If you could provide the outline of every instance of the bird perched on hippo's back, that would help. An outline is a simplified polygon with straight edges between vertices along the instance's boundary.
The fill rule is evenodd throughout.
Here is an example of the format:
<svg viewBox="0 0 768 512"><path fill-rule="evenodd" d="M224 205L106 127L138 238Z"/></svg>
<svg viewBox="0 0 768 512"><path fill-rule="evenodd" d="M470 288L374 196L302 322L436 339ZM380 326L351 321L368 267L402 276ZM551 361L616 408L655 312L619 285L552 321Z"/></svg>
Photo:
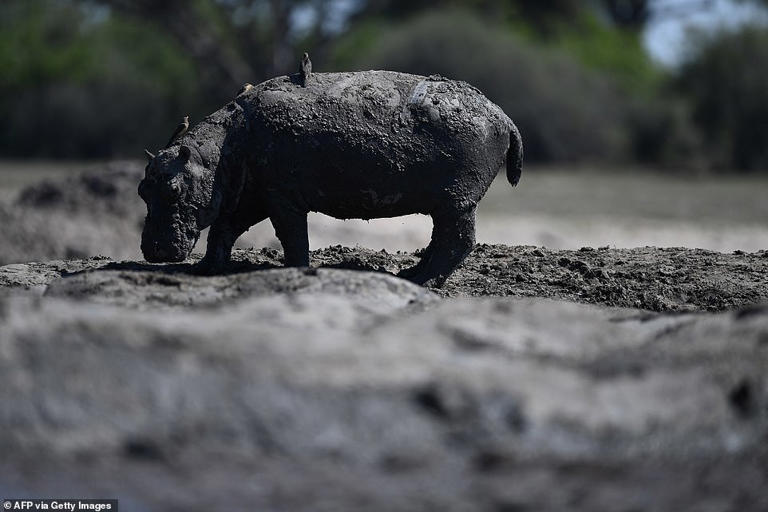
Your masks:
<svg viewBox="0 0 768 512"><path fill-rule="evenodd" d="M167 144L166 149L171 146L172 143L177 139L182 136L188 131L190 123L189 122L189 115L184 116L182 122L177 126Z"/></svg>
<svg viewBox="0 0 768 512"><path fill-rule="evenodd" d="M245 83L239 90L236 95L236 97L239 97L244 94L251 90L254 86L250 83Z"/></svg>
<svg viewBox="0 0 768 512"><path fill-rule="evenodd" d="M309 80L312 74L312 63L309 57L308 53L305 52L300 62L299 69L299 80L302 87L306 87Z"/></svg>

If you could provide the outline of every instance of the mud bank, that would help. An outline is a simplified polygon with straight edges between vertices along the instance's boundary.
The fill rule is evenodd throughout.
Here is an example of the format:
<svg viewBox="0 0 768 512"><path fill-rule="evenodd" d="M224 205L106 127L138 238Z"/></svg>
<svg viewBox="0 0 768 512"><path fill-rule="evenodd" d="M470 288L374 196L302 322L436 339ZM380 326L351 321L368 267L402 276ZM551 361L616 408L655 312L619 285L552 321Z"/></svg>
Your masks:
<svg viewBox="0 0 768 512"><path fill-rule="evenodd" d="M550 250L529 246L479 245L442 289L427 290L391 275L416 262L418 255L335 246L312 252L312 269L283 269L280 250L239 250L224 276L195 276L193 262L153 266L135 259L143 209L133 189L142 169L120 170L29 188L12 204L0 206L0 262L25 261L0 268L0 496L71 496L118 497L122 510L451 511L593 511L768 510L768 251L727 254L680 248ZM116 258L85 256L104 252Z"/></svg>
<svg viewBox="0 0 768 512"><path fill-rule="evenodd" d="M442 297L536 297L664 312L720 311L768 302L768 252L723 254L710 251L680 248L599 249L586 248L576 251L480 244L443 288L431 290ZM80 289L74 294L98 297L113 275L131 276L131 281L143 286L153 282L157 287L156 303L162 303L176 291L210 287L229 290L222 296L233 297L252 293L252 289L241 285L262 270L282 268L282 253L278 250L266 248L257 250L236 250L227 275L210 278L193 276L192 262L172 265L152 265L140 262L118 262L107 258L16 264L0 267L0 286L45 291L47 285L61 277L89 270L100 270L98 274L86 278L92 289ZM412 253L390 253L366 249L337 246L311 252L311 264L316 268L371 271L386 276L414 264L419 257ZM122 293L130 295L135 292L124 282Z"/></svg>
<svg viewBox="0 0 768 512"><path fill-rule="evenodd" d="M143 173L143 167L137 162L115 162L105 165L102 172L83 173L75 177L45 180L22 189L13 200L0 201L0 264L68 258L81 258L101 254L109 254L117 258L134 258L139 256L137 239L144 221L145 209L136 192L137 184Z"/></svg>

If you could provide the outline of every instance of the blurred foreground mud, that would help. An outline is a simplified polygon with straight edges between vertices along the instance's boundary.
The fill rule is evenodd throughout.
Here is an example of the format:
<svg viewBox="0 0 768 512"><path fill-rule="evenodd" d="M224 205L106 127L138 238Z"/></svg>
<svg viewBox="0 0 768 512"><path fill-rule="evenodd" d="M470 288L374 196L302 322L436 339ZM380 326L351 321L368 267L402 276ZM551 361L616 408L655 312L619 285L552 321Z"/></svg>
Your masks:
<svg viewBox="0 0 768 512"><path fill-rule="evenodd" d="M213 277L192 276L189 264L157 265L100 258L0 266L0 451L0 490L4 494L117 496L128 510L212 510L585 510L767 510L768 501L768 308L753 304L766 301L766 254L730 255L679 249L552 251L526 247L480 246L439 295L385 273L411 263L414 256L335 247L313 252L313 269L278 269L279 250L238 251L230 274ZM614 295L596 291L608 285L626 292ZM653 311L696 311L670 315ZM579 304L544 297L596 303Z"/></svg>

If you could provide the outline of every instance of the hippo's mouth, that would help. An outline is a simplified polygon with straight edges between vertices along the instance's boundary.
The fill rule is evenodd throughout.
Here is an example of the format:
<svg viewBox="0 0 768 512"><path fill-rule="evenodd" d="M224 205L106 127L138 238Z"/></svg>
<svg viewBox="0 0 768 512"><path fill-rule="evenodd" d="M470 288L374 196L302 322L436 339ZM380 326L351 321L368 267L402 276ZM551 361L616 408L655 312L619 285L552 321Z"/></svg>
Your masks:
<svg viewBox="0 0 768 512"><path fill-rule="evenodd" d="M151 263L174 262L184 261L189 255L197 242L200 232L196 228L184 229L186 226L176 222L164 224L164 228L148 217L142 234L141 249L146 261Z"/></svg>
<svg viewBox="0 0 768 512"><path fill-rule="evenodd" d="M152 263L175 262L180 262L185 260L189 252L178 250L175 246L165 247L154 241L151 245L142 244L142 252L146 261Z"/></svg>

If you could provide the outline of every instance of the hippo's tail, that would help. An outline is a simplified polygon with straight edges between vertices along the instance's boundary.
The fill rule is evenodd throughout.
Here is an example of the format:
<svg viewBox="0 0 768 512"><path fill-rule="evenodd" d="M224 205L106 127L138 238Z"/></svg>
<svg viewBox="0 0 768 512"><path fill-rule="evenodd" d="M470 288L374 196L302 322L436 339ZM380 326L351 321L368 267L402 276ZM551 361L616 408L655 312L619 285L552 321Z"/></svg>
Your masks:
<svg viewBox="0 0 768 512"><path fill-rule="evenodd" d="M516 126L513 123L510 133L510 144L507 153L506 162L507 176L508 180L512 186L516 186L520 179L522 171L523 159L523 145L520 133Z"/></svg>

